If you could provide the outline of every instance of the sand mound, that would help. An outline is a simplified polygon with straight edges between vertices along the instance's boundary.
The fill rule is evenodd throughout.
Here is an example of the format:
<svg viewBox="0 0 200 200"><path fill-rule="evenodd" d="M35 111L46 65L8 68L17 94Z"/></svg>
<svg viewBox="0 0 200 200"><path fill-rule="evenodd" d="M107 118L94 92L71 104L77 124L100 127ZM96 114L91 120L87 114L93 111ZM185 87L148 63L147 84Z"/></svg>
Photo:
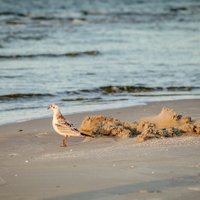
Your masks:
<svg viewBox="0 0 200 200"><path fill-rule="evenodd" d="M113 118L109 118L102 116L92 116L88 117L88 115L83 121L81 125L80 130L85 133L95 136L110 136L124 138L132 137L135 135L137 135L137 132L135 127L131 127L128 123L122 122L120 120Z"/></svg>
<svg viewBox="0 0 200 200"><path fill-rule="evenodd" d="M142 121L152 123L154 123L155 124L157 128L171 128L175 127L177 128L181 126L192 122L191 118L187 116L177 115L172 109L164 107L158 115L146 117L139 120Z"/></svg>
<svg viewBox="0 0 200 200"><path fill-rule="evenodd" d="M195 134L200 135L200 122L196 121L192 121L190 117L186 116L178 115L170 108L163 108L159 114L154 116L145 117L135 122L123 122L119 120L114 118L110 118L102 116L89 116L85 117L81 125L80 130L85 133L95 136L108 136L121 138L136 137L138 142L144 141L148 139L157 138L170 137L179 136L185 134Z"/></svg>

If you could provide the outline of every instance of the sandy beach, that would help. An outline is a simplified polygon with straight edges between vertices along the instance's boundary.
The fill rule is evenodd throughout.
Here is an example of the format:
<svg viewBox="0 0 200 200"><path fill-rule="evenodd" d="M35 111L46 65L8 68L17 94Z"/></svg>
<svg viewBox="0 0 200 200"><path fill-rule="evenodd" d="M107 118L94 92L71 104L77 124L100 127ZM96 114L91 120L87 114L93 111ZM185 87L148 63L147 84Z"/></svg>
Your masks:
<svg viewBox="0 0 200 200"><path fill-rule="evenodd" d="M50 111L49 118L33 120L25 122L4 125L0 126L0 199L42 199L55 200L59 199L76 200L90 200L99 199L103 200L156 199L191 199L196 200L200 198L200 137L194 136L185 136L163 139L155 139L146 141L141 143L137 143L135 138L124 139L108 138L70 138L68 148L59 148L62 138L55 133L51 125L52 115ZM143 106L139 106L92 112L79 113L66 116L69 121L73 122L75 126L79 127L84 117L89 115L98 114L109 117L114 117L121 120L131 122L146 116L158 114L164 105L173 109L178 113L189 116L196 120L200 120L200 100L178 100L174 101L153 102Z"/></svg>
<svg viewBox="0 0 200 200"><path fill-rule="evenodd" d="M49 0L42 1L36 0L0 0L0 136L0 200L172 200L200 200L200 69L200 39L199 35L200 1L176 0L171 1L125 0L111 0L107 1L93 0L61 0L57 1ZM54 115L54 122L52 128L52 119Z"/></svg>

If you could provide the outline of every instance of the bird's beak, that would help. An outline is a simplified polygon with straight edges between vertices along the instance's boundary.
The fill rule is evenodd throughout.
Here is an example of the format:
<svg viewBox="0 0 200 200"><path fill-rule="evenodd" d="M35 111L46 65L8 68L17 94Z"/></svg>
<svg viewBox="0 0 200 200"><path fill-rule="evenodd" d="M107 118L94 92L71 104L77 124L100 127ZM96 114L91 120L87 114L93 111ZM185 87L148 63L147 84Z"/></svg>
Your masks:
<svg viewBox="0 0 200 200"><path fill-rule="evenodd" d="M49 105L47 109L50 109L50 105Z"/></svg>

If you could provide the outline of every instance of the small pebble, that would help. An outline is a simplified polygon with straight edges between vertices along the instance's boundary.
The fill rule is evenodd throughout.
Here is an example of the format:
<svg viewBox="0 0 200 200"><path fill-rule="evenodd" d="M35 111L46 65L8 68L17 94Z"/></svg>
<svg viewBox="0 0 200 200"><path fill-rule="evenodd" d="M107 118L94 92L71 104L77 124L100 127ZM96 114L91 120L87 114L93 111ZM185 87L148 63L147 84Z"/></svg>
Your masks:
<svg viewBox="0 0 200 200"><path fill-rule="evenodd" d="M70 149L70 153L71 152L74 150Z"/></svg>
<svg viewBox="0 0 200 200"><path fill-rule="evenodd" d="M153 174L156 172L152 171L152 175Z"/></svg>
<svg viewBox="0 0 200 200"><path fill-rule="evenodd" d="M27 161L26 159L25 163L29 163L28 159Z"/></svg>

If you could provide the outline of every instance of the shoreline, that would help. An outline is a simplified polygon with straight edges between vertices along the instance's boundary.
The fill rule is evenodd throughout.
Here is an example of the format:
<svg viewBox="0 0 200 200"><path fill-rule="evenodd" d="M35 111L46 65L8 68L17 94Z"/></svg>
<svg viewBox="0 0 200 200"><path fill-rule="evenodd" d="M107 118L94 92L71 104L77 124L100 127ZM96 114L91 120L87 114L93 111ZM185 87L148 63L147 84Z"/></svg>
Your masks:
<svg viewBox="0 0 200 200"><path fill-rule="evenodd" d="M99 199L110 200L123 199L127 200L136 198L140 200L145 199L191 199L198 200L200 192L199 181L200 183L200 159L199 155L200 147L200 137L190 135L170 138L148 140L142 143L137 143L135 138L122 139L101 137L102 138L70 138L68 148L59 148L62 138L54 132L51 123L52 118L38 119L25 122L4 125L0 126L0 198L8 200L19 199L44 199L53 200L62 199L75 200L79 199L84 200L92 200ZM163 106L173 108L177 113L190 116L196 120L200 120L200 100L177 100L179 101L152 102L146 105L92 112L74 114L65 116L78 128L86 115L99 114L109 117L114 117L124 121L134 121L146 116L154 115L159 113Z"/></svg>
<svg viewBox="0 0 200 200"><path fill-rule="evenodd" d="M145 101L140 103L134 104L129 104L125 106L119 105L112 106L110 109L111 104L104 104L106 105L102 107L102 104L99 108L97 105L97 108L88 108L84 110L78 111L77 111L63 112L64 115L73 115L81 113L87 113L100 112L102 111L119 109L135 107L140 106L144 106L151 103L155 103L160 102L160 103L164 102L179 101L196 100L200 100L200 99L196 98L192 97L194 98L177 99L165 100L161 100ZM47 119L50 114L39 117L37 117L33 116L32 118L24 119L16 119L12 121L8 122L10 121L4 120L4 121L0 126L11 124L27 122L27 121ZM62 105L61 109L66 107L64 107ZM92 107L94 106L92 105L91 105Z"/></svg>
<svg viewBox="0 0 200 200"><path fill-rule="evenodd" d="M145 102L144 104L138 105L134 105L119 107L115 108L103 109L96 109L89 111L85 111L69 113L63 113L62 110L63 107L61 107L61 111L63 115L70 118L75 116L77 115L81 115L81 116L85 114L85 116L89 115L90 114L104 114L115 112L113 113L120 111L124 109L126 110L131 109L138 107L147 107L154 104L158 105L160 109L160 107L161 105L166 106L170 106L179 102L185 102L183 101L189 102L193 101L196 102L200 102L200 99L178 99L176 100L171 100L155 101ZM0 127L8 126L12 126L17 124L21 124L31 122L29 123L40 120L45 121L51 119L52 115L51 111L50 110L48 118L46 115L46 117L36 118L14 122L10 122L2 124L0 124ZM136 116L134 119L136 120ZM147 115L142 116L143 117Z"/></svg>

